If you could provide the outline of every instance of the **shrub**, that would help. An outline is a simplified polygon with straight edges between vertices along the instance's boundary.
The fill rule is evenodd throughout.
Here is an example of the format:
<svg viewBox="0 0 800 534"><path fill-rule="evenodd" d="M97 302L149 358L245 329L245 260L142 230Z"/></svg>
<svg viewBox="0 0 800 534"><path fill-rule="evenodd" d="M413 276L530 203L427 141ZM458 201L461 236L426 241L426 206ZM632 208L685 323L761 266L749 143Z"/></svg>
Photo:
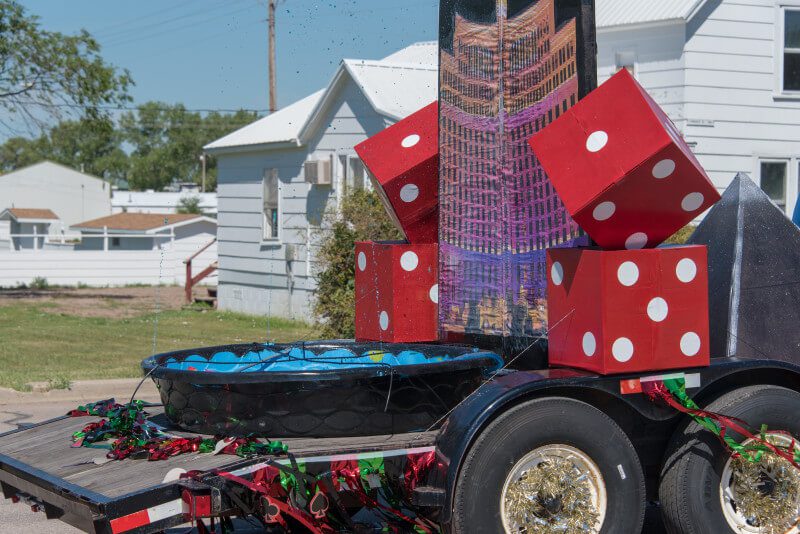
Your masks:
<svg viewBox="0 0 800 534"><path fill-rule="evenodd" d="M402 235L396 228L383 207L377 192L358 189L344 196L339 210L331 209L326 213L319 237L320 248L317 254L318 270L316 274L317 292L313 311L321 329L321 338L350 338L354 336L354 292L355 262L354 247L356 241L377 241L402 239Z"/></svg>
<svg viewBox="0 0 800 534"><path fill-rule="evenodd" d="M678 231L665 241L666 244L677 244L681 245L686 243L696 229L696 225L689 224L685 226Z"/></svg>
<svg viewBox="0 0 800 534"><path fill-rule="evenodd" d="M177 213L182 214L203 214L200 204L201 200L199 196L185 196L180 198L177 208Z"/></svg>
<svg viewBox="0 0 800 534"><path fill-rule="evenodd" d="M30 286L32 289L43 290L48 289L50 286L46 278L40 276L36 276L31 283Z"/></svg>

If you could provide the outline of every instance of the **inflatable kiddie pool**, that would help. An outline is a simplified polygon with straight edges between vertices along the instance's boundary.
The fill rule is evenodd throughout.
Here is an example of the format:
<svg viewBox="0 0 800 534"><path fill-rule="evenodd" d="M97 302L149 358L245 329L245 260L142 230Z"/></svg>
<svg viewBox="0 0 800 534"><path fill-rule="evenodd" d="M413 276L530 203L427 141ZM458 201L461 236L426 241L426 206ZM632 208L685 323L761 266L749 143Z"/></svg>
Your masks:
<svg viewBox="0 0 800 534"><path fill-rule="evenodd" d="M192 432L230 436L254 435L272 438L299 437L327 437L388 434L427 430L480 385L488 375L502 367L502 358L496 354L465 346L363 343L344 340L285 344L241 344L185 350L154 355L142 361L142 368L156 382L168 419L181 428Z"/></svg>

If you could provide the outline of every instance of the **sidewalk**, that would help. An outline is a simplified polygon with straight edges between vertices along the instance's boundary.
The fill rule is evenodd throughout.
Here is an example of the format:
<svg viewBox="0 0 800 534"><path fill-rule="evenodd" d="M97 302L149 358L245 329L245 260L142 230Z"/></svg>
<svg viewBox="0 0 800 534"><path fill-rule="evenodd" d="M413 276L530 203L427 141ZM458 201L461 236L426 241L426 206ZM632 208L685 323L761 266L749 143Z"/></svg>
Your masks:
<svg viewBox="0 0 800 534"><path fill-rule="evenodd" d="M82 404L112 398L121 403L127 402L141 379L110 379L94 381L76 381L68 390L35 391L44 388L44 384L33 384L34 392L22 392L0 387L0 433L16 429L21 424L38 422L60 416ZM148 378L142 385L137 394L138 399L153 402L160 402L160 398L152 380Z"/></svg>

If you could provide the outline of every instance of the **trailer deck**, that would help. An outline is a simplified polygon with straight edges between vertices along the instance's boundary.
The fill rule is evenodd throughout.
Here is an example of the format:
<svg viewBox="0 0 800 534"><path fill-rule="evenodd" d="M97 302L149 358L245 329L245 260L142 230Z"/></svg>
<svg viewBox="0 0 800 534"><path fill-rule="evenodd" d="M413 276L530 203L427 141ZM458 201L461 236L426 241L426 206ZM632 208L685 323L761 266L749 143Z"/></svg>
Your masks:
<svg viewBox="0 0 800 534"><path fill-rule="evenodd" d="M51 517L60 519L89 532L113 532L122 531L112 527L113 520L179 498L181 494L180 480L164 483L166 473L176 468L193 471L231 470L266 461L268 456L244 459L228 455L200 454L196 453L180 455L161 461L127 459L97 464L94 459L105 459L106 448L71 447L71 435L99 417L62 417L0 435L0 481L6 498L21 496L40 506ZM436 431L409 434L336 438L297 438L282 440L297 458L428 447L434 444L437 435ZM167 428L170 433L181 436L197 436L171 428L160 407L148 407L149 419Z"/></svg>

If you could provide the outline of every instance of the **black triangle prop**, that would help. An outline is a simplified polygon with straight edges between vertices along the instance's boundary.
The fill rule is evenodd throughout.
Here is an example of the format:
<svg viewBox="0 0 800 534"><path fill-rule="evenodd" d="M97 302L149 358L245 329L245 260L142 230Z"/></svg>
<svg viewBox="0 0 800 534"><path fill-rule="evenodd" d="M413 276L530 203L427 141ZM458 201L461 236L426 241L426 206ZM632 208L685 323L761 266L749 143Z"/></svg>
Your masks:
<svg viewBox="0 0 800 534"><path fill-rule="evenodd" d="M800 231L746 174L739 172L720 200L710 211L689 240L689 244L702 244L708 246L709 266L709 302L712 357L766 358L800 363Z"/></svg>

